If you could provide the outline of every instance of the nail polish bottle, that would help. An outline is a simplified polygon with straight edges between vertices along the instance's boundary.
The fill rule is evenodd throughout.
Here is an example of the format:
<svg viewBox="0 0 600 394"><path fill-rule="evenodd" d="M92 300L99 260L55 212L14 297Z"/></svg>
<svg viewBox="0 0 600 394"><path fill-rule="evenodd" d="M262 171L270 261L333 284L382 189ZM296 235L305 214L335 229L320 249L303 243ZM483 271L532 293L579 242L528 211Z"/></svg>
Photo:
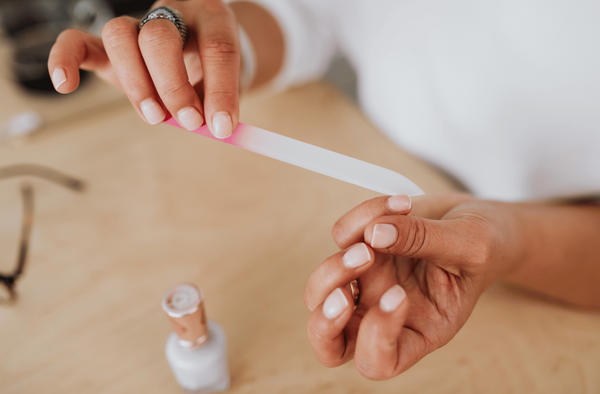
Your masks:
<svg viewBox="0 0 600 394"><path fill-rule="evenodd" d="M204 310L204 297L202 291L192 284L185 283L171 287L165 294L162 301L163 310L168 314L174 331L169 336L166 346L166 357L172 369L176 379L186 394L208 393L228 389L230 380L227 360L226 339L223 329L216 323L212 321L207 321Z"/></svg>

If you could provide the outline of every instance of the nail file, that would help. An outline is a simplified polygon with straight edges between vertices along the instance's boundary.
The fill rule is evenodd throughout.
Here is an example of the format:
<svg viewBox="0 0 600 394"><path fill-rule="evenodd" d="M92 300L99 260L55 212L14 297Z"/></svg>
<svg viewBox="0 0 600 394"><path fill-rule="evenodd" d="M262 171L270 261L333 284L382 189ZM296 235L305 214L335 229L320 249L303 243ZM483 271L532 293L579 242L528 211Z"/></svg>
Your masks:
<svg viewBox="0 0 600 394"><path fill-rule="evenodd" d="M230 137L223 139L219 139L213 136L206 125L194 130L194 133L281 161L350 183L378 192L389 195L406 194L410 196L421 195L425 193L414 183L402 175L388 169L306 143L246 124L240 123L238 127ZM172 116L164 123L182 128Z"/></svg>

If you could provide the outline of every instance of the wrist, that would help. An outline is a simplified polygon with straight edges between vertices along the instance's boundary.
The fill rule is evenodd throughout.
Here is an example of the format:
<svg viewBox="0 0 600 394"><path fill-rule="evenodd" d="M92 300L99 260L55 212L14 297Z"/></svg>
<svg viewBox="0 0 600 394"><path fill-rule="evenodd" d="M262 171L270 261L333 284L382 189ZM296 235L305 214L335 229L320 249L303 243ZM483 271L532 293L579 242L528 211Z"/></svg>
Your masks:
<svg viewBox="0 0 600 394"><path fill-rule="evenodd" d="M500 267L498 279L506 279L519 271L526 262L531 254L532 246L536 244L539 232L535 230L535 223L527 212L527 208L525 204L505 203L497 203L502 219L504 244L500 256Z"/></svg>

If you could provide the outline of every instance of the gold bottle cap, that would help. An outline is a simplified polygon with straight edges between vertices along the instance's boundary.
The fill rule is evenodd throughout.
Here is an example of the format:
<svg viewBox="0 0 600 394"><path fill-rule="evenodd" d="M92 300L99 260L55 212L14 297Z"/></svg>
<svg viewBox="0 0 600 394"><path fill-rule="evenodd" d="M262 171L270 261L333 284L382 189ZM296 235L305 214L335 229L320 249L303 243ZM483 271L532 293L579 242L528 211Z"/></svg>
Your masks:
<svg viewBox="0 0 600 394"><path fill-rule="evenodd" d="M208 339L208 331L204 308L204 299L202 291L195 285L187 283L183 283L174 286L167 290L162 301L162 308L168 315L174 331L179 339L179 344L184 347L189 348L196 348L205 344Z"/></svg>

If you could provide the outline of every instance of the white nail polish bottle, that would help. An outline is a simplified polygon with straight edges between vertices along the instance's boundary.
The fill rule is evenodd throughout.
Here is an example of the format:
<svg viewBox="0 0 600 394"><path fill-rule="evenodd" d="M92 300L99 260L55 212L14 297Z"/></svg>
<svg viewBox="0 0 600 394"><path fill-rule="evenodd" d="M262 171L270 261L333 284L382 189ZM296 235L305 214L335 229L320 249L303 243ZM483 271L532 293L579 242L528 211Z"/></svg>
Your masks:
<svg viewBox="0 0 600 394"><path fill-rule="evenodd" d="M186 394L207 393L229 389L230 380L227 360L226 339L223 329L216 323L212 321L207 322L204 311L203 294L195 285L186 283L171 287L166 293L162 301L163 310L169 315L174 331L169 336L166 346L166 357L178 382Z"/></svg>

